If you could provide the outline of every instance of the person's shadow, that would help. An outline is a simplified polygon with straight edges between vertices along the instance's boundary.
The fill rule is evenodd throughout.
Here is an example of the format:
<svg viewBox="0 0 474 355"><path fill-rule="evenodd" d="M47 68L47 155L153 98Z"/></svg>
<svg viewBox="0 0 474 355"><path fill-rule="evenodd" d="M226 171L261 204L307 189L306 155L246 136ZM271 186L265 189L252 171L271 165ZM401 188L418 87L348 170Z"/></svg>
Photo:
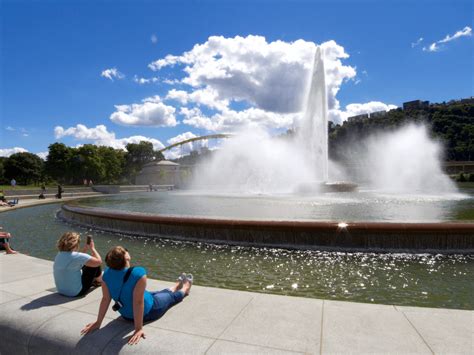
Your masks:
<svg viewBox="0 0 474 355"><path fill-rule="evenodd" d="M133 332L134 328L134 323L126 320L120 317L118 317L99 329L87 334L83 335L77 343L74 349L82 353L92 349L97 352L97 346L102 347L100 354L107 347L110 353L119 353L122 348L127 344L130 338L128 334Z"/></svg>
<svg viewBox="0 0 474 355"><path fill-rule="evenodd" d="M94 291L92 288L86 295L79 297L70 297L64 296L58 293L54 287L52 289L45 290L52 292L52 293L35 299L26 304L22 305L20 309L24 311L34 310L45 307L61 305L67 303L81 299L85 297L90 293Z"/></svg>

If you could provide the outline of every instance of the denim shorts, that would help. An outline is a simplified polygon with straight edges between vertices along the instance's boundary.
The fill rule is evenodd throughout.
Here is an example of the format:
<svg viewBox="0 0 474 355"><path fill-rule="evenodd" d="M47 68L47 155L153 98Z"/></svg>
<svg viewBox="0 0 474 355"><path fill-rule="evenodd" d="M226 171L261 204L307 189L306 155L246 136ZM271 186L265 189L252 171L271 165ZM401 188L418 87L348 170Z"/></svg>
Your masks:
<svg viewBox="0 0 474 355"><path fill-rule="evenodd" d="M158 319L162 317L170 308L179 303L183 300L184 296L184 292L181 290L174 292L168 289L163 289L165 290L155 292L151 292L154 300L153 305L151 309L144 317L145 322L149 321L153 321Z"/></svg>

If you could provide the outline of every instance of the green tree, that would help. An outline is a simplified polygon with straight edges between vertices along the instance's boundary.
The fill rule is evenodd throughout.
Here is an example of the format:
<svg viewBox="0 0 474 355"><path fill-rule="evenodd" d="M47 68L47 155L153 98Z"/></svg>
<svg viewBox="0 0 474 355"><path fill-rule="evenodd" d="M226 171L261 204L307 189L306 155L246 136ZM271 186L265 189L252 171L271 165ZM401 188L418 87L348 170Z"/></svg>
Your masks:
<svg viewBox="0 0 474 355"><path fill-rule="evenodd" d="M4 157L0 157L0 184L3 184L7 182L7 178L5 176L5 167L4 169L5 161L9 158Z"/></svg>
<svg viewBox="0 0 474 355"><path fill-rule="evenodd" d="M118 149L114 149L109 147L102 146L98 148L98 153L104 167L104 172L103 181L100 182L111 184L119 182L125 165L125 151Z"/></svg>
<svg viewBox="0 0 474 355"><path fill-rule="evenodd" d="M15 179L21 184L27 185L32 182L38 183L40 180L43 167L43 160L36 155L31 153L25 152L17 153L12 155L6 160L4 164L5 176L9 179Z"/></svg>
<svg viewBox="0 0 474 355"><path fill-rule="evenodd" d="M80 184L84 179L91 180L95 182L99 182L103 180L105 176L105 167L99 154L99 150L97 146L90 144L86 144L78 148L74 148L70 166L73 173L73 177L72 179L73 183Z"/></svg>
<svg viewBox="0 0 474 355"><path fill-rule="evenodd" d="M145 141L141 141L139 144L131 143L127 144L126 148L127 152L125 158L126 160L124 174L130 182L134 182L136 176L145 164L150 163L148 162L163 160L164 158L162 154L158 152L154 151L152 143Z"/></svg>
<svg viewBox="0 0 474 355"><path fill-rule="evenodd" d="M432 137L442 142L445 150L444 159L449 160L474 160L474 104L470 103L453 102L448 104L433 104L426 108L407 110L399 108L391 110L382 116L376 116L362 120L346 121L341 125L329 127L329 152L332 159L342 161L350 158L344 150L345 147L349 147L361 142L370 135L391 129L395 129L410 122L426 124L430 129Z"/></svg>
<svg viewBox="0 0 474 355"><path fill-rule="evenodd" d="M0 184L6 183L6 180L4 168L4 162L8 159L5 157L0 157Z"/></svg>
<svg viewBox="0 0 474 355"><path fill-rule="evenodd" d="M71 160L73 156L73 148L68 147L62 143L55 143L48 146L48 155L45 164L45 173L52 178L61 183L71 182L70 181L72 177L71 170Z"/></svg>

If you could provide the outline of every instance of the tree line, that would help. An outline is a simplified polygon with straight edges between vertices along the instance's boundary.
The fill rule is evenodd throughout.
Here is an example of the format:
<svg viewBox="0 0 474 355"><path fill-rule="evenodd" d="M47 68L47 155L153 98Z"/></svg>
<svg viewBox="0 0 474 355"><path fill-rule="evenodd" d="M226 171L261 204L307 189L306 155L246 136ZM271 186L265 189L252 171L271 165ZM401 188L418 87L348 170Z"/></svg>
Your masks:
<svg viewBox="0 0 474 355"><path fill-rule="evenodd" d="M400 108L389 111L384 115L350 121L346 121L341 125L329 124L329 152L332 159L343 162L344 156L339 147L345 147L356 144L372 134L398 128L410 122L426 124L432 137L442 143L444 147L444 159L450 161L474 161L474 104L457 102L450 103L434 104L425 108L406 110Z"/></svg>
<svg viewBox="0 0 474 355"><path fill-rule="evenodd" d="M63 184L80 184L86 179L101 184L134 183L136 175L146 163L164 159L162 154L154 150L150 142L144 142L127 144L126 150L88 144L75 148L59 143L51 144L48 149L48 155L45 161L31 153L16 153L7 158L0 156L0 184L8 183L13 177L21 184L57 182ZM432 137L442 142L445 149L445 159L452 161L474 161L474 104L455 102L430 105L426 108L409 110L396 109L389 111L384 115L350 121L346 121L341 125L336 125L329 121L329 152L331 159L342 162L347 158L339 147L349 147L375 133L397 128L411 122L426 124L430 129ZM194 152L177 160L180 164L193 165L203 157L208 156L213 152L205 150L200 153ZM295 131L291 130L278 138L289 139L295 137Z"/></svg>
<svg viewBox="0 0 474 355"><path fill-rule="evenodd" d="M125 150L87 144L77 148L69 147L62 143L54 143L49 146L46 161L34 154L26 152L16 153L7 158L0 157L0 183L7 184L12 178L22 185L45 183L74 184L82 184L84 179L91 180L96 184L122 184L134 183L136 176L145 164L164 159L163 155L155 150L150 142L143 141L139 143L128 143Z"/></svg>

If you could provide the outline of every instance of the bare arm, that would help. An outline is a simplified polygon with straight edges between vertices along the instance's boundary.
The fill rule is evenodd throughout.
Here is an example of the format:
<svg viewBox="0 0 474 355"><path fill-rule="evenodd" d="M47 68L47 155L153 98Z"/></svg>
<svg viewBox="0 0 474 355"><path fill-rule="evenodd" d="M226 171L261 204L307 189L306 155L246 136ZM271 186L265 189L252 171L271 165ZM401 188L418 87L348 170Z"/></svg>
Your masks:
<svg viewBox="0 0 474 355"><path fill-rule="evenodd" d="M147 279L145 275L137 282L133 291L133 309L134 319L135 331L128 343L131 345L136 344L140 341L141 337L145 338L145 334L143 330L144 303L144 291L145 293Z"/></svg>
<svg viewBox="0 0 474 355"><path fill-rule="evenodd" d="M85 328L81 330L81 334L86 334L96 329L99 329L101 325L106 313L111 301L111 297L107 286L105 282L103 282L102 285L102 293L103 295L100 304L98 315L96 322L87 324Z"/></svg>
<svg viewBox="0 0 474 355"><path fill-rule="evenodd" d="M85 248L84 246L84 251L87 251L87 249L90 249L91 253L91 257L92 256L85 265L89 267L97 267L101 265L102 264L102 260L100 255L95 248L95 245L93 240L91 240L91 244L89 245L86 244Z"/></svg>

